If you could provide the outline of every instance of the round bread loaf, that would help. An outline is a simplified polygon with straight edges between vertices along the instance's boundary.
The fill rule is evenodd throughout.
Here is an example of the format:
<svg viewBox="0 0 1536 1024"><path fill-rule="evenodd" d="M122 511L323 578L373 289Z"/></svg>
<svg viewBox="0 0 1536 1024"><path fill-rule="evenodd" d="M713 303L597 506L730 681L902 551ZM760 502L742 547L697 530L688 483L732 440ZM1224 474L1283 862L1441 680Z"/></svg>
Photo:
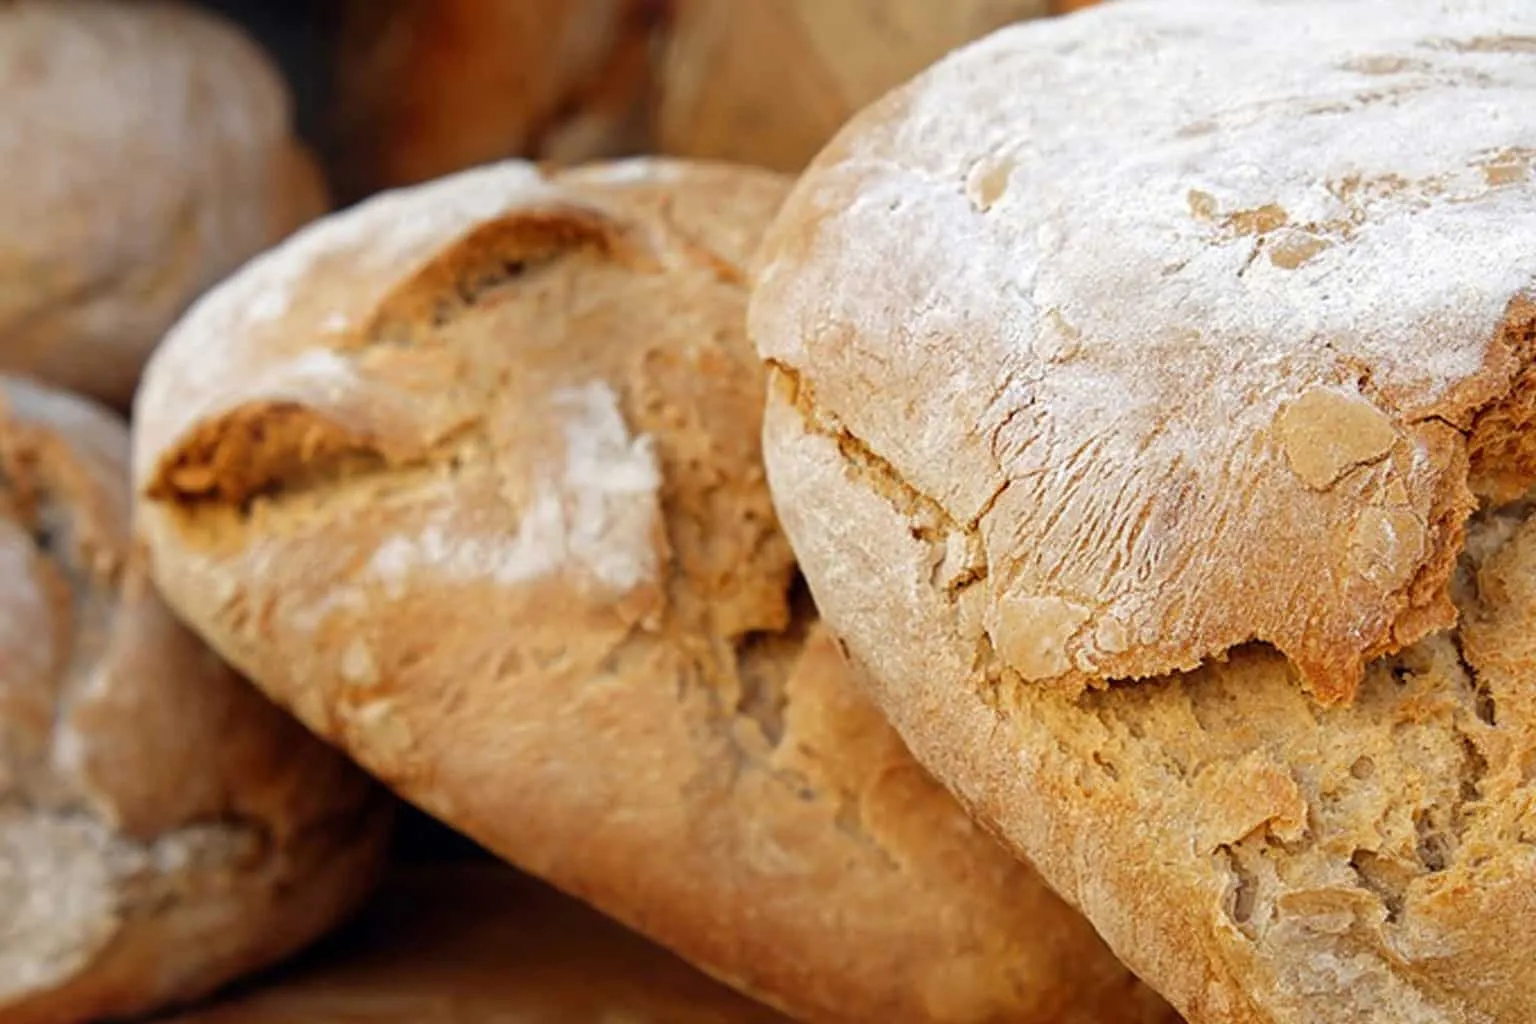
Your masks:
<svg viewBox="0 0 1536 1024"><path fill-rule="evenodd" d="M1446 585L1476 499L1510 500L1536 479L1536 249L1525 240L1536 227L1536 8L1522 0L1171 1L1115 4L1005 30L954 56L863 114L805 176L765 244L765 269L752 306L753 335L803 419L837 441L866 486L890 497L929 541L939 588L978 608L980 634L956 639L976 661L1023 683L1073 688L1191 668L1255 639L1282 650L1323 704L1351 698L1367 660L1396 650L1455 620ZM813 582L836 571L839 555L808 542L806 569ZM812 492L806 518L842 515Z"/></svg>
<svg viewBox="0 0 1536 1024"><path fill-rule="evenodd" d="M801 170L853 113L951 50L1013 21L1048 14L1048 0L766 0L676 0L659 76L655 136L663 151L686 157L740 161L786 171Z"/></svg>
<svg viewBox="0 0 1536 1024"><path fill-rule="evenodd" d="M1472 1023L1529 1021L1536 981L1526 942L1536 931L1536 706L1536 527L1520 504L1464 525L1476 494L1495 508L1527 484L1536 251L1521 241L1535 228L1536 8L1516 3L1167 1L1110 4L1054 23L1006 31L959 54L864 115L806 176L770 232L748 322L773 371L764 449L777 507L824 618L868 671L876 697L919 760L1090 918L1118 955L1196 1024ZM1205 660L1200 670L1083 689L1081 682ZM1361 659L1456 619L1461 621L1359 671ZM1300 659L1324 705L1299 685L1298 666L1255 636Z"/></svg>
<svg viewBox="0 0 1536 1024"><path fill-rule="evenodd" d="M405 0L380 5L376 0L347 0L337 54L333 126L336 132L335 175L343 198L358 198L380 189L416 183L493 160L521 156L570 162L634 151L644 138L652 37L661 19L662 0Z"/></svg>
<svg viewBox="0 0 1536 1024"><path fill-rule="evenodd" d="M258 695L181 626L157 597L129 535L128 432L118 419L80 398L0 377L0 908L0 1019L9 1024L46 1024L135 1015L204 994L232 977L274 961L317 936L354 906L368 888L387 838L388 804L363 776Z"/></svg>
<svg viewBox="0 0 1536 1024"><path fill-rule="evenodd" d="M0 5L0 161L7 173L0 194L0 370L31 375L125 408L149 351L199 292L324 208L324 191L312 162L289 133L289 101L282 81L261 52L235 29L191 7L159 2L120 4L96 0L14 0Z"/></svg>
<svg viewBox="0 0 1536 1024"><path fill-rule="evenodd" d="M789 1024L786 1018L739 995L571 899L500 865L427 866L392 873L356 923L317 956L239 996L176 1018L172 1024L599 1024Z"/></svg>
<svg viewBox="0 0 1536 1024"><path fill-rule="evenodd" d="M795 583L793 557L775 522L758 448L765 377L745 337L746 262L788 183L767 171L640 160L543 177L524 163L491 167L374 200L316 226L258 261L198 305L157 352L138 402L135 466L159 579L174 603L264 688L399 792L515 863L585 899L744 990L812 1020L1151 1021L1168 1012L1023 865L1004 853L920 770L862 694Z"/></svg>

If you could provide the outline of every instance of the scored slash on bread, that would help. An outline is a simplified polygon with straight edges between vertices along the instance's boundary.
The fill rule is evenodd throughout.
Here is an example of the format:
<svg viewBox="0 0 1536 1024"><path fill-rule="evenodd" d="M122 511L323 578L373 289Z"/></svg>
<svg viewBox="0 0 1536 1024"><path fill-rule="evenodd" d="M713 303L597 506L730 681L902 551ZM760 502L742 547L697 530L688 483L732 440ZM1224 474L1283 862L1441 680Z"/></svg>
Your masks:
<svg viewBox="0 0 1536 1024"><path fill-rule="evenodd" d="M895 489L930 512L952 588L984 603L991 654L1022 681L1077 688L1189 669L1253 640L1280 648L1323 704L1350 700L1366 663L1453 623L1446 583L1477 500L1507 500L1536 480L1532 382L1536 380L1536 250L1532 250L1536 67L1521 47L1531 8L1515 1L1373 7L1370 3L1305 6L1176 2L1114 5L1007 29L945 61L861 114L816 160L768 237L752 315L756 342L810 423L865 451Z"/></svg>
<svg viewBox="0 0 1536 1024"><path fill-rule="evenodd" d="M381 197L320 223L248 267L193 309L156 354L138 401L134 466L158 581L178 609L267 692L409 799L502 856L572 892L758 998L811 1019L1084 1022L1168 1020L1168 1008L1109 958L1095 936L1017 860L996 847L916 765L872 706L797 585L793 556L776 523L759 453L764 374L745 337L746 268L761 231L788 187L777 174L719 165L639 160L548 175L513 162Z"/></svg>

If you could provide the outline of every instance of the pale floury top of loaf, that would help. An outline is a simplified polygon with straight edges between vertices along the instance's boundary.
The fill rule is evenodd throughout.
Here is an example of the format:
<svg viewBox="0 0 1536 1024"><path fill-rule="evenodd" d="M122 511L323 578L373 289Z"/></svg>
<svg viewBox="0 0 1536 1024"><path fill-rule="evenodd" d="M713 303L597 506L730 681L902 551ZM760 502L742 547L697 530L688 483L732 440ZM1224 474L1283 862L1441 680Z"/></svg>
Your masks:
<svg viewBox="0 0 1536 1024"><path fill-rule="evenodd" d="M1480 497L1507 501L1531 481L1536 465L1525 445L1536 277L1536 8L1521 0L1161 0L1135 0L1003 31L951 57L861 116L818 158L771 232L751 319L756 340L825 427L847 433L949 540L942 572L956 592L977 586L987 595L989 644L1023 679L1073 684L1183 669L1254 638L1278 645L1323 699L1348 698L1366 660L1452 622L1445 584L1466 516Z"/></svg>
<svg viewBox="0 0 1536 1024"><path fill-rule="evenodd" d="M156 2L117 4L95 0L20 0L0 6L0 165L7 169L0 207L0 365L80 388L114 404L125 404L147 351L200 291L319 210L324 193L311 162L291 137L290 100L280 75L256 45L227 23L183 4Z"/></svg>

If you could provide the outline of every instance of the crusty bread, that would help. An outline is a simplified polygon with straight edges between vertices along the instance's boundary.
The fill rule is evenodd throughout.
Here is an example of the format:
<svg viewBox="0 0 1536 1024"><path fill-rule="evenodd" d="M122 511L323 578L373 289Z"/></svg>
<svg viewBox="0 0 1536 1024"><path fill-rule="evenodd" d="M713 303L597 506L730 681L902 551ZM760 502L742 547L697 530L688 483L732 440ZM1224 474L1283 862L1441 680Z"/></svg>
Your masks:
<svg viewBox="0 0 1536 1024"><path fill-rule="evenodd" d="M501 865L424 866L393 873L352 928L294 970L273 976L239 996L178 1017L168 1024L599 1024L788 1024L778 1013L751 1002L569 898Z"/></svg>
<svg viewBox="0 0 1536 1024"><path fill-rule="evenodd" d="M1011 22L1048 13L1048 0L675 0L659 78L655 136L662 151L685 157L742 161L784 171L800 171L852 114L954 48Z"/></svg>
<svg viewBox="0 0 1536 1024"><path fill-rule="evenodd" d="M767 452L786 527L805 559L838 567L816 580L821 608L882 684L881 699L920 760L955 785L965 803L1085 913L1121 958L1196 1024L1348 1024L1411 1021L1421 1024L1525 1024L1536 1004L1536 967L1528 952L1536 920L1536 691L1536 522L1526 505L1473 521L1457 595L1462 624L1371 665L1354 704L1321 708L1300 689L1288 664L1271 650L1251 645L1198 672L1078 694L1022 683L973 655L983 626L974 601L954 601L932 583L933 549L907 514L849 466L836 438L809 431L789 402L774 402L768 413Z"/></svg>
<svg viewBox="0 0 1536 1024"><path fill-rule="evenodd" d="M124 409L150 349L199 292L324 208L324 191L314 165L290 134L288 96L276 71L257 48L229 25L195 9L169 3L114 4L105 0L13 0L0 5L0 155L7 179L0 193L0 370L35 376Z"/></svg>
<svg viewBox="0 0 1536 1024"><path fill-rule="evenodd" d="M765 244L765 270L752 307L754 337L802 408L930 537L944 588L982 606L981 642L1017 678L1071 688L1189 668L1254 639L1280 648L1323 704L1351 698L1365 663L1453 622L1446 586L1475 498L1509 500L1536 479L1536 250L1524 241L1536 227L1536 63L1530 55L1536 7L1522 0L1171 1L1114 4L1007 29L956 55L866 112L809 170Z"/></svg>
<svg viewBox="0 0 1536 1024"><path fill-rule="evenodd" d="M136 1014L201 994L243 972L269 963L315 937L351 908L366 890L387 835L387 804L365 778L247 686L180 625L155 595L129 537L128 434L120 420L79 398L0 377L0 909L0 1019L9 1024L48 1024Z"/></svg>
<svg viewBox="0 0 1536 1024"><path fill-rule="evenodd" d="M343 198L355 198L386 188L421 182L485 162L517 155L569 162L633 151L644 138L652 41L665 5L655 0L415 0L382 4L373 0L347 0L337 50L334 98L335 177Z"/></svg>
<svg viewBox="0 0 1536 1024"><path fill-rule="evenodd" d="M1536 526L1520 506L1473 521L1453 598L1461 623L1369 665L1353 702L1319 703L1301 687L1297 667L1265 644L1242 645L1193 672L1086 689L1043 685L1026 669L1091 648L995 642L1000 610L1027 599L1038 565L1056 565L1065 596L1079 586L1263 621L1277 611L1360 614L1349 575L1381 580L1334 525L1393 523L1375 503L1401 498L1457 512L1439 541L1413 552L1435 604L1459 554L1470 489L1496 504L1526 480L1532 306L1517 295L1536 278L1536 251L1511 239L1536 227L1528 154L1536 150L1535 8L1505 3L1159 1L1111 5L980 43L868 114L807 175L770 233L748 323L775 362L764 447L777 508L824 617L868 671L876 698L922 763L1083 911L1122 958L1196 1024L1510 1024L1533 1019L1536 849ZM1206 199L1176 215L1191 190L1230 212L1273 200L1264 225L1227 212L1215 239ZM1123 113L1130 92L1154 110L1180 108L1164 135ZM1295 487L1313 468L1333 461L1341 475L1330 490ZM1393 449L1363 470L1345 464L1377 434ZM1271 73L1288 75L1301 99L1258 91ZM1137 639L1189 641L1180 617ZM1330 200L1324 183L1351 161L1356 175ZM1377 152L1385 132L1415 140L1412 148ZM1286 170L1318 180L1318 192L1278 180ZM1172 79L1189 69L1207 83L1197 95ZM1313 263L1288 264L1317 230ZM1460 120L1473 108L1488 114L1465 136ZM1322 443L1323 460L1302 459L1305 439ZM1191 661L1229 644L1185 646ZM1049 94L1050 112L1014 101Z"/></svg>
<svg viewBox="0 0 1536 1024"><path fill-rule="evenodd" d="M764 376L744 336L745 264L787 184L767 171L642 160L543 177L526 164L499 165L372 201L313 228L250 267L195 308L156 355L137 404L136 475L158 577L174 604L261 686L400 792L503 856L585 899L741 988L811 1019L1092 1022L1157 1020L1167 1012L1021 864L1000 852L918 768L861 693L806 602L795 599L793 558L775 523L758 451Z"/></svg>

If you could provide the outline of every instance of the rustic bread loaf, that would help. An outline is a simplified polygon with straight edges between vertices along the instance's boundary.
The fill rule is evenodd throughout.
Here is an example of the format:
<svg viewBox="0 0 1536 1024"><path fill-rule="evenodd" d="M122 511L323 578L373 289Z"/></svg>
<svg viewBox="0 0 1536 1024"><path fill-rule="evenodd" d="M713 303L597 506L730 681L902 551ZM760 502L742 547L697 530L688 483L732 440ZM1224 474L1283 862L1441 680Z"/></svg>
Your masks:
<svg viewBox="0 0 1536 1024"><path fill-rule="evenodd" d="M1195 1024L1353 1024L1360 1021L1414 1021L1426 1024L1514 1024L1530 1020L1536 977L1527 947L1536 930L1536 771L1536 524L1527 505L1485 514L1471 525L1457 593L1462 625L1371 664L1354 704L1322 708L1297 686L1292 667L1271 650L1250 645L1199 671L1077 694L1024 683L972 658L982 624L973 602L953 601L931 582L934 559L928 539L905 534L910 517L849 469L836 439L808 430L789 404L771 406L767 433L774 485L786 508L785 525L806 557L838 566L816 584L822 609L884 685L881 697L923 764L955 784L968 807L1036 865L1047 880L1085 913L1119 956Z"/></svg>
<svg viewBox="0 0 1536 1024"><path fill-rule="evenodd" d="M656 108L656 141L663 151L687 157L741 161L785 171L800 171L852 114L954 48L1013 21L1048 14L1048 0L742 0L673 0L672 23L663 50Z"/></svg>
<svg viewBox="0 0 1536 1024"><path fill-rule="evenodd" d="M1073 688L1185 669L1254 639L1279 647L1323 703L1351 698L1367 659L1397 650L1455 620L1446 585L1476 499L1510 500L1536 479L1536 251L1524 241L1536 224L1536 62L1529 58L1536 8L1520 0L1297 3L1271 0L1120 3L1005 30L953 57L865 113L809 171L770 236L753 312L755 338L816 430L836 434L871 486L892 495L930 535L944 588L981 603L987 656L1024 681Z"/></svg>
<svg viewBox="0 0 1536 1024"><path fill-rule="evenodd" d="M748 322L773 371L764 449L777 508L824 616L868 671L878 700L920 761L1091 919L1118 955L1196 1024L1503 1024L1533 1019L1536 849L1536 527L1525 504L1502 505L1528 484L1536 251L1522 241L1536 228L1535 8L1512 2L1168 0L1112 4L1054 23L1007 31L958 55L863 116L806 176L770 232ZM1105 679L1204 662L1196 671L1108 683Z"/></svg>
<svg viewBox="0 0 1536 1024"><path fill-rule="evenodd" d="M576 894L743 989L809 1019L1092 1022L1157 1020L1168 1012L1023 865L1000 851L920 769L869 704L795 583L793 558L776 525L758 453L764 376L745 337L746 263L787 184L774 174L722 166L639 160L545 177L526 164L502 164L374 200L307 230L200 303L156 355L138 403L135 465L158 576L176 606L268 692L401 793L517 864Z"/></svg>
<svg viewBox="0 0 1536 1024"><path fill-rule="evenodd" d="M0 194L0 371L24 373L126 408L143 362L156 342L199 292L321 210L325 194L313 164L291 135L286 88L263 54L234 28L191 7L161 2L118 4L96 0L13 0L0 5L0 160L7 182Z"/></svg>
<svg viewBox="0 0 1536 1024"><path fill-rule="evenodd" d="M336 59L334 100L335 177L344 198L356 198L384 188L416 183L504 157L523 156L569 162L633 151L644 138L653 41L666 5L655 0L412 0L382 4L370 0L345 2Z"/></svg>
<svg viewBox="0 0 1536 1024"><path fill-rule="evenodd" d="M421 866L392 874L353 927L313 958L236 997L176 1018L173 1024L601 1024L787 1024L786 1018L731 991L571 899L500 865Z"/></svg>
<svg viewBox="0 0 1536 1024"><path fill-rule="evenodd" d="M0 909L0 1019L9 1024L44 1024L140 1014L202 993L306 944L352 908L367 889L386 839L388 806L365 778L252 690L179 624L157 597L129 535L128 434L120 420L81 399L10 378L0 378Z"/></svg>

